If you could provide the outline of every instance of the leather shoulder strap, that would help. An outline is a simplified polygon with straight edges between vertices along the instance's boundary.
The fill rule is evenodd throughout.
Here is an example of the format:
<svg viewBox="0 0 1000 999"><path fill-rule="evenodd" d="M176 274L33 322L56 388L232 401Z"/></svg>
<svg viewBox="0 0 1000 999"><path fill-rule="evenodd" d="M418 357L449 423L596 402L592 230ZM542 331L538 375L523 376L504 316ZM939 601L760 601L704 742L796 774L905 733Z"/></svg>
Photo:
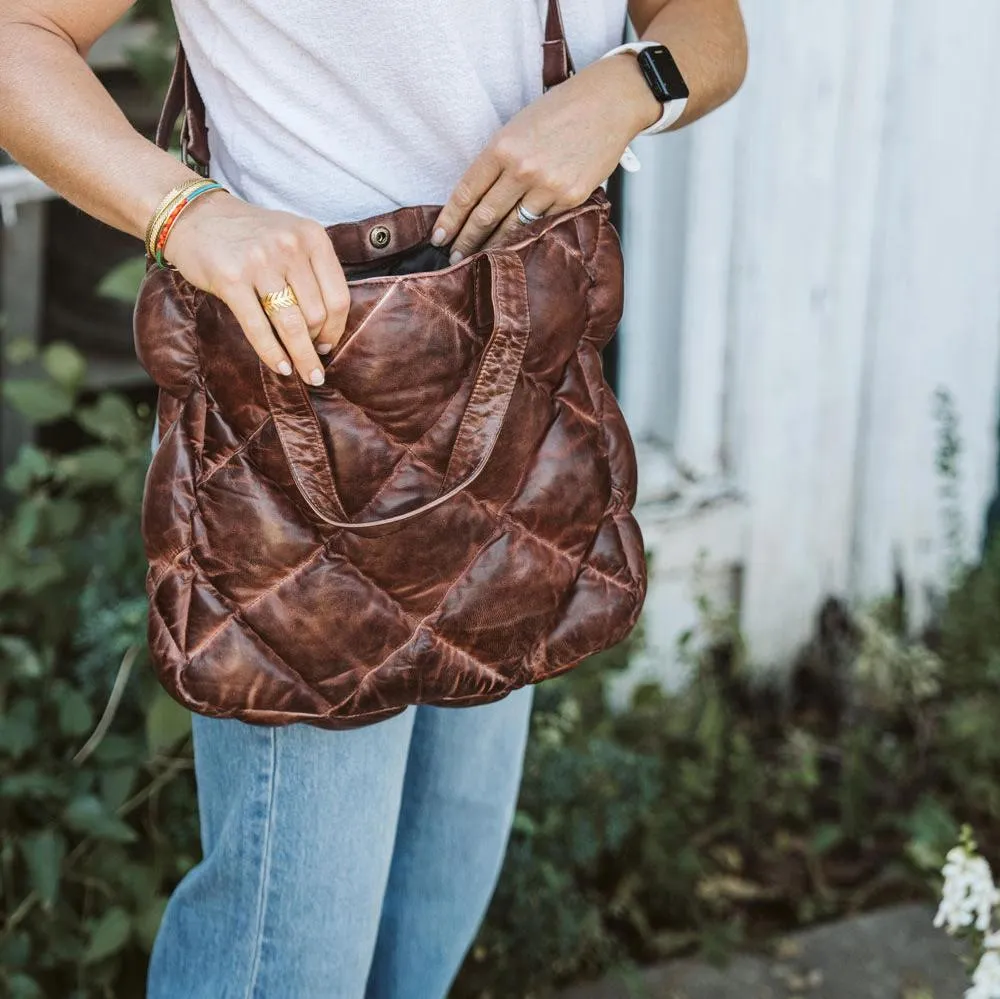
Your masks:
<svg viewBox="0 0 1000 999"><path fill-rule="evenodd" d="M545 29L545 39L543 43L543 85L546 90L566 81L574 71L573 64L564 28L559 0L549 0Z"/></svg>
<svg viewBox="0 0 1000 999"><path fill-rule="evenodd" d="M209 161L208 135L204 104L190 69L182 44L178 42L176 57L156 133L156 143L162 148L168 148L174 126L179 115L183 112L180 140L182 153L187 164L207 176ZM548 0L543 46L543 87L548 89L565 81L575 71L565 34L559 0Z"/></svg>
<svg viewBox="0 0 1000 999"><path fill-rule="evenodd" d="M208 134L204 104L190 69L182 43L178 42L173 70L168 85L156 131L156 144L163 149L168 149L177 118L183 112L180 134L180 143L183 160L194 169L207 176L209 159Z"/></svg>

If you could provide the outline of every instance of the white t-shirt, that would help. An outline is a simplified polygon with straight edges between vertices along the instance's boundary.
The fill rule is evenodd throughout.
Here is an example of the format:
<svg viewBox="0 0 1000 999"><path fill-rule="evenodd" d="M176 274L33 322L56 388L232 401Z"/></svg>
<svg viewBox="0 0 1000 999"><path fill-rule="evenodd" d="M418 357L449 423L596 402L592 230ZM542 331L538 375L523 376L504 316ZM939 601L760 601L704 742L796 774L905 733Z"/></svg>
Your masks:
<svg viewBox="0 0 1000 999"><path fill-rule="evenodd" d="M293 211L327 224L360 219L405 205L443 203L457 180L498 128L541 93L541 51L547 0L173 0L176 18L193 73L206 104L212 176L249 202ZM627 0L561 0L568 41L578 69L621 42L624 30Z"/></svg>

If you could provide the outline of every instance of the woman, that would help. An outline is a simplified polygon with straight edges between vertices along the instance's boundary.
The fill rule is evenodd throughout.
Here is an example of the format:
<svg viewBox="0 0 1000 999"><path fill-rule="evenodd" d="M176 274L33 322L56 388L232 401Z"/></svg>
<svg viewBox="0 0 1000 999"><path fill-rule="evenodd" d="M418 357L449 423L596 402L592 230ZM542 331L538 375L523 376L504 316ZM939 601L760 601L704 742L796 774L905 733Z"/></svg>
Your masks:
<svg viewBox="0 0 1000 999"><path fill-rule="evenodd" d="M275 372L316 384L324 380L319 356L332 350L344 331L350 290L323 226L416 204L443 203L433 239L456 259L490 243L502 243L535 217L577 206L610 174L637 133L691 123L733 95L744 77L746 46L737 0L632 0L627 11L642 39L661 46L603 56L622 41L626 0L563 0L567 33L579 73L541 94L543 0L288 0L174 0L179 29L207 112L212 174L224 186L183 207L161 247L165 259L193 284L222 298L258 354ZM299 725L277 728L195 716L194 737L204 858L181 882L168 906L152 957L147 991L151 999L300 999L382 997L433 999L445 996L486 908L502 860L517 793L532 692L527 687L492 705L450 710L423 706L363 729L335 732ZM0 16L0 144L82 210L142 239L166 193L196 178L187 167L136 134L84 63L87 48L129 7L127 0L5 0ZM687 86L686 104L656 85L656 73Z"/></svg>

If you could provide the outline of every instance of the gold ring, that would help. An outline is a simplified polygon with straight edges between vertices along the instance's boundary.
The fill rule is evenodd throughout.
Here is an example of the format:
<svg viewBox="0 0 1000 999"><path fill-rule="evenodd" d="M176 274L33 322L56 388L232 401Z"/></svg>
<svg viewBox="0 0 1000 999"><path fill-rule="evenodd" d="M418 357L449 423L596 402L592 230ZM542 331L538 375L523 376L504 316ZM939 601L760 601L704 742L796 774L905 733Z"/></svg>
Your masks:
<svg viewBox="0 0 1000 999"><path fill-rule="evenodd" d="M267 293L259 297L262 307L267 315L272 318L283 308L298 306L298 300L292 287L286 284L282 289L276 292Z"/></svg>

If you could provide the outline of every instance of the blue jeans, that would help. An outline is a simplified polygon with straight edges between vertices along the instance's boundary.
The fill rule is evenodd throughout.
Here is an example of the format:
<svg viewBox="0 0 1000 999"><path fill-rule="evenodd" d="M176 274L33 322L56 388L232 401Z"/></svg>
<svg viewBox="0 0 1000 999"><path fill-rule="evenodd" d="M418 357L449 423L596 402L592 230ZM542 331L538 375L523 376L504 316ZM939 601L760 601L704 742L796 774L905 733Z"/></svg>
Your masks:
<svg viewBox="0 0 1000 999"><path fill-rule="evenodd" d="M183 879L169 901L150 961L147 999L444 999L478 928L499 874L517 798L533 688L528 686L490 705L461 708L411 707L398 716L361 729L335 732L304 725L261 727L235 721L194 717L195 764L204 858Z"/></svg>

